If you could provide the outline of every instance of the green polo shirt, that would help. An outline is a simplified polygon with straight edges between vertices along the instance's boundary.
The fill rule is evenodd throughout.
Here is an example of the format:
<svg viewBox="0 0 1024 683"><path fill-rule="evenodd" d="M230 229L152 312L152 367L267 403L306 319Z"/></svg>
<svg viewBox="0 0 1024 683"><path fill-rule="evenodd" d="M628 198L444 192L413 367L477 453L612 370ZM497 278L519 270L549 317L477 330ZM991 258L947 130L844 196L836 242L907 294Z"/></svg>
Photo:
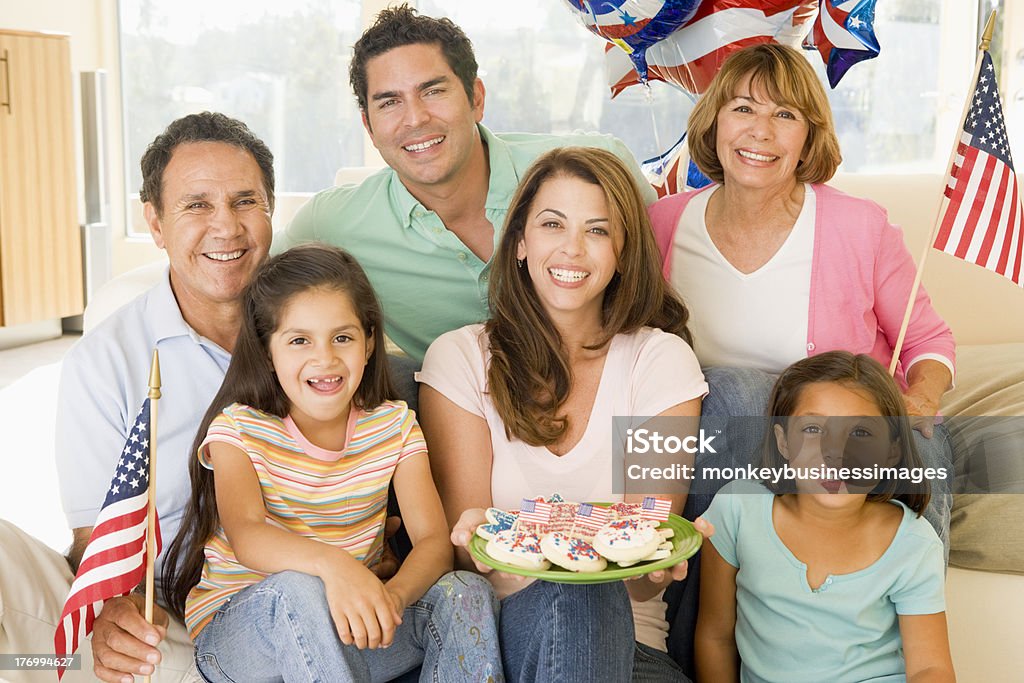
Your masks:
<svg viewBox="0 0 1024 683"><path fill-rule="evenodd" d="M318 241L342 247L354 255L365 269L382 303L387 335L410 356L421 362L429 345L442 333L487 319L490 263L482 261L445 226L437 214L423 206L411 195L391 168L384 168L358 184L327 189L315 195L297 214L287 229L275 235L272 250L275 254L300 243ZM485 209L487 218L494 227L494 244L496 249L509 204L522 174L539 155L555 147L573 145L606 148L629 165L649 204L657 197L624 143L609 135L596 134L548 135L519 133L493 134L481 124L480 133L489 153L490 179Z"/></svg>

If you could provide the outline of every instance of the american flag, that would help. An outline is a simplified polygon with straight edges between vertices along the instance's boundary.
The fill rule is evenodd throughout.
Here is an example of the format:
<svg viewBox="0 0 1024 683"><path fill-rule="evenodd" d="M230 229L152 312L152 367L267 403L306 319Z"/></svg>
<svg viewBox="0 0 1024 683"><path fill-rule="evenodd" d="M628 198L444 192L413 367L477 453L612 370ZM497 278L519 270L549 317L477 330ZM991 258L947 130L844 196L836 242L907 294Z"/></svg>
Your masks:
<svg viewBox="0 0 1024 683"><path fill-rule="evenodd" d="M688 23L646 49L649 79L667 81L695 94L703 93L728 55L741 48L772 41L796 46L804 36L818 8L818 0L704 0ZM606 73L613 97L627 87L641 82L631 60L622 50L609 45L606 49Z"/></svg>
<svg viewBox="0 0 1024 683"><path fill-rule="evenodd" d="M640 512L642 518L658 521L665 521L669 518L671 502L667 500L648 496L643 499Z"/></svg>
<svg viewBox="0 0 1024 683"><path fill-rule="evenodd" d="M987 51L983 55L980 69L945 192L950 200L944 215L934 244L935 248L1003 275L1022 287L1022 247L1024 243L1022 232L1022 204L1009 146L992 60Z"/></svg>
<svg viewBox="0 0 1024 683"><path fill-rule="evenodd" d="M146 541L147 531L150 401L146 398L127 439L67 599L54 638L55 654L59 657L75 652L79 644L91 631L95 617L100 611L105 600L129 594L144 578L146 567ZM157 555L162 547L158 522L156 528Z"/></svg>
<svg viewBox="0 0 1024 683"><path fill-rule="evenodd" d="M600 528L610 520L610 512L608 508L597 506L587 503L581 503L575 515L575 524L584 527L596 530Z"/></svg>
<svg viewBox="0 0 1024 683"><path fill-rule="evenodd" d="M541 501L530 499L523 499L520 507L519 518L519 522L529 523L546 524L549 522L552 508L551 504Z"/></svg>

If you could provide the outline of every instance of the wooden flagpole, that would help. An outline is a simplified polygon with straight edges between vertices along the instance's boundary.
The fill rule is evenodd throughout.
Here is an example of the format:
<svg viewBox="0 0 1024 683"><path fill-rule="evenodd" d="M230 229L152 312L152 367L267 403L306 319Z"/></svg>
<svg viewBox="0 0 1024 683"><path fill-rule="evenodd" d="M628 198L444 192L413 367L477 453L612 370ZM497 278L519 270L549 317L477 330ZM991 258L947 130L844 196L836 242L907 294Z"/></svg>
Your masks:
<svg viewBox="0 0 1024 683"><path fill-rule="evenodd" d="M158 350L154 349L150 376L148 397L150 401L148 495L147 524L145 613L146 622L153 624L155 562L157 553L156 534L156 483L157 423L158 403L161 396L161 383ZM148 675L144 677L145 683L150 683L152 677Z"/></svg>
<svg viewBox="0 0 1024 683"><path fill-rule="evenodd" d="M889 368L890 375L894 375L901 353L913 308L922 278L925 262L934 242L950 199L943 193L933 226L925 245L919 262L900 330ZM994 9L990 14L979 47L979 51L971 84L971 94L976 87L982 63L983 55L989 48L995 25L996 13ZM960 137L971 103L971 97L967 97L956 131L956 138L948 160L944 179L948 178L960 143Z"/></svg>

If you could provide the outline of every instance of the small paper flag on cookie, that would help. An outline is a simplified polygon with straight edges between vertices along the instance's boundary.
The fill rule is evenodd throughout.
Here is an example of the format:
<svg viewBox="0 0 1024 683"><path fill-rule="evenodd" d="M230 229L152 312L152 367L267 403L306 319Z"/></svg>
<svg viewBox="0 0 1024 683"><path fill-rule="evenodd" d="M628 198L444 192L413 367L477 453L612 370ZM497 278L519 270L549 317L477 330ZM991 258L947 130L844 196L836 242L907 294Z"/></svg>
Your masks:
<svg viewBox="0 0 1024 683"><path fill-rule="evenodd" d="M641 507L641 518L659 521L665 521L668 519L671 504L669 500L661 499L649 496L644 498Z"/></svg>
<svg viewBox="0 0 1024 683"><path fill-rule="evenodd" d="M547 524L549 522L552 508L551 504L545 502L528 499L523 499L520 508L519 517L519 521L525 523Z"/></svg>
<svg viewBox="0 0 1024 683"><path fill-rule="evenodd" d="M603 507L597 507L588 503L581 503L575 515L575 524L588 528L596 530L600 528L609 521L610 513L608 509Z"/></svg>

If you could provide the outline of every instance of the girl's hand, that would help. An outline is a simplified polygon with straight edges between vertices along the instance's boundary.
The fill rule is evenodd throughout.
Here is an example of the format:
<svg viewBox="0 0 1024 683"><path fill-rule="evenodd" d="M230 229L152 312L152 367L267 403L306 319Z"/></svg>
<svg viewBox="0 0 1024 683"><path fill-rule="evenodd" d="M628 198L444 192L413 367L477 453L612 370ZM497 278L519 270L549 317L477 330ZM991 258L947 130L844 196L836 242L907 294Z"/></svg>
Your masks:
<svg viewBox="0 0 1024 683"><path fill-rule="evenodd" d="M392 644L395 627L402 622L401 615L395 600L382 583L370 570L349 556L339 555L339 559L330 570L320 576L324 581L328 605L340 639L346 645L354 645L360 649L374 649Z"/></svg>

